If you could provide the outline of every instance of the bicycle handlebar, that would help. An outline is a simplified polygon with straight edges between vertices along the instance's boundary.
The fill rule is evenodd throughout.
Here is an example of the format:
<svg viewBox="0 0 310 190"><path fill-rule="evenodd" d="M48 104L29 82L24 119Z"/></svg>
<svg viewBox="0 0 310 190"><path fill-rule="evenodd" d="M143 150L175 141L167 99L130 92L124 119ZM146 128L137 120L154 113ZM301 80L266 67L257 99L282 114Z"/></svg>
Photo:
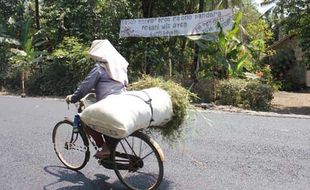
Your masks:
<svg viewBox="0 0 310 190"><path fill-rule="evenodd" d="M89 93L77 102L75 103L78 110L78 113L80 113L87 107L92 104L96 102L96 97L95 93ZM68 109L69 107L69 102L68 104Z"/></svg>

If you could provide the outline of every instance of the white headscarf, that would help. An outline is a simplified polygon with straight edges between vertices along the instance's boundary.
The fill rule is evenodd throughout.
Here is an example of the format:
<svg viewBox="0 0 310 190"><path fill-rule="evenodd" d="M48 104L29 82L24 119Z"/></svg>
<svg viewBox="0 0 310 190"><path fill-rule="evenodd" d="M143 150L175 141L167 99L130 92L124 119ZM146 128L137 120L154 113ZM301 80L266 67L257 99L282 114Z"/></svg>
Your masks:
<svg viewBox="0 0 310 190"><path fill-rule="evenodd" d="M90 57L94 59L94 60L102 63L101 65L106 68L106 70L109 74L113 80L121 82L125 87L128 83L127 68L129 64L128 63L124 57L119 53L107 39L103 39L105 40L95 40L93 41L90 49L89 52Z"/></svg>

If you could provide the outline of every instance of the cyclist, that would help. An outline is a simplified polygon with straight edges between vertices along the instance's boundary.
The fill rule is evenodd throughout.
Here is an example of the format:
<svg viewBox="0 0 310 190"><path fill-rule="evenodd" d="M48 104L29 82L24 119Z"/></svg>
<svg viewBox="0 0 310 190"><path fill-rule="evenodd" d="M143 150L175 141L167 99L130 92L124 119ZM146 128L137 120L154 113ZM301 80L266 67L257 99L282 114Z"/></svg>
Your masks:
<svg viewBox="0 0 310 190"><path fill-rule="evenodd" d="M99 101L112 94L119 94L125 92L128 81L127 71L128 63L118 52L108 40L96 40L92 42L89 52L90 57L95 60L95 64L90 72L72 95L68 95L65 100L68 103L75 103L93 90L91 89L95 89L96 96L96 100ZM95 142L97 147L99 148L94 157L101 159L108 157L110 154L109 145L112 144L114 139L105 135L104 136L105 142L102 137L102 134L98 132L87 126L83 130L93 138Z"/></svg>

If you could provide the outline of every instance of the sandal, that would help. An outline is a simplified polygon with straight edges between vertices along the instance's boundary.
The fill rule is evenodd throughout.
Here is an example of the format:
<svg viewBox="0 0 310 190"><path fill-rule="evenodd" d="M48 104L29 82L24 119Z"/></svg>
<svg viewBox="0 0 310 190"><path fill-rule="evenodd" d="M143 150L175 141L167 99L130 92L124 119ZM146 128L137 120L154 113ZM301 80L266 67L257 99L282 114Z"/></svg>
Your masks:
<svg viewBox="0 0 310 190"><path fill-rule="evenodd" d="M100 151L99 149L94 156L95 158L100 159L104 159L109 157L111 153L110 153L109 149L105 146L103 146Z"/></svg>

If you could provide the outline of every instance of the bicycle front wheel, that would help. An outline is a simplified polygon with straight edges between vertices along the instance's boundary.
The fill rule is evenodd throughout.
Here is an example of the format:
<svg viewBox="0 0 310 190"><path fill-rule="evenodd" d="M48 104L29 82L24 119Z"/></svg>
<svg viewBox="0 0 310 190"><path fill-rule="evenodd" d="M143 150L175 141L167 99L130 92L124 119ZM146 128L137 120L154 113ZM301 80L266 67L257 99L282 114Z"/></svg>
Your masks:
<svg viewBox="0 0 310 190"><path fill-rule="evenodd" d="M112 157L115 165L114 168L116 174L122 183L127 187L134 190L141 189L157 189L161 182L163 178L164 169L163 168L163 155L161 150L157 144L150 137L145 134L141 132L136 132L128 137L120 140L116 145L115 149L112 154Z"/></svg>
<svg viewBox="0 0 310 190"><path fill-rule="evenodd" d="M87 163L89 159L90 155L89 146L88 140L83 129L78 132L73 132L73 122L66 120L57 123L54 128L52 138L56 154L60 161L68 168L74 170L79 170L83 168Z"/></svg>

